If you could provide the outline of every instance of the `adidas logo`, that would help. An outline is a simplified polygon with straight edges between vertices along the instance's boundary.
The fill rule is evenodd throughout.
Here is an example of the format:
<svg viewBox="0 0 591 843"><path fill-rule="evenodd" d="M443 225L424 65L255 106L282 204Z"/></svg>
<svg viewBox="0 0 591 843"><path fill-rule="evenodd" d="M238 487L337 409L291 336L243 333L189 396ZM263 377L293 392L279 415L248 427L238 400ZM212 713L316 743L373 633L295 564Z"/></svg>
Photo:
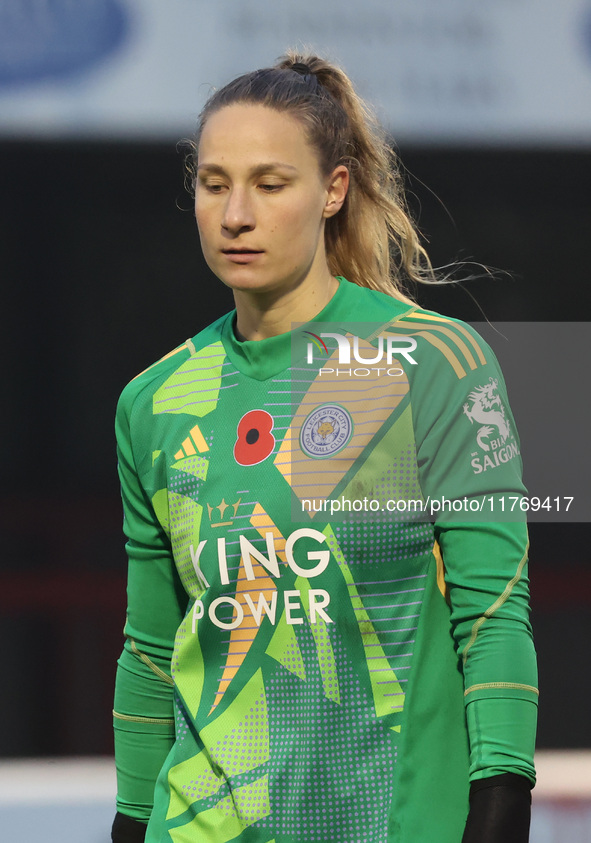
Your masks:
<svg viewBox="0 0 591 843"><path fill-rule="evenodd" d="M198 425L195 425L191 430L188 437L183 442L180 450L175 455L175 459L179 460L185 457L192 456L198 453L203 453L208 451L209 447Z"/></svg>

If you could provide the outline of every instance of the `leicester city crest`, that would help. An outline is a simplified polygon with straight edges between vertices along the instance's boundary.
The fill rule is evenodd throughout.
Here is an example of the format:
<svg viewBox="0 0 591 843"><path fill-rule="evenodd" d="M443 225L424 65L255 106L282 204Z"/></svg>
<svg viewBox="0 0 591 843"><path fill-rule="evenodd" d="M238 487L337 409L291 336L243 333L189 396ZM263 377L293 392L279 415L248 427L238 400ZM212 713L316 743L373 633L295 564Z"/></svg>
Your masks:
<svg viewBox="0 0 591 843"><path fill-rule="evenodd" d="M300 446L302 451L310 457L317 458L328 458L342 450L349 442L353 433L353 422L349 413L339 405L333 404L319 406L309 414L302 425L300 433Z"/></svg>

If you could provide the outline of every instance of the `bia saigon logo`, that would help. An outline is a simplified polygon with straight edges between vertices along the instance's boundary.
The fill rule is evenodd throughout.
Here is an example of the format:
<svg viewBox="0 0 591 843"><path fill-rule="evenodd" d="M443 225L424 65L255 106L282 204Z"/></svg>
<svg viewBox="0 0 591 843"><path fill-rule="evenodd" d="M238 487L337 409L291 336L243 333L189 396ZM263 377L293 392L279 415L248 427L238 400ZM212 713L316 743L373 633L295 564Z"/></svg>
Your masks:
<svg viewBox="0 0 591 843"><path fill-rule="evenodd" d="M314 349L332 365L321 367L317 373L320 377L329 375L333 376L366 377L385 374L392 377L399 377L404 374L403 369L398 366L393 366L394 358L402 357L413 366L419 362L413 358L412 353L417 349L417 342L413 337L380 334L377 338L377 347L356 336L330 332L322 332L318 335L308 331L302 332L311 338L307 343L306 362L310 365L314 364ZM330 352L323 338L336 340L336 355ZM352 357L354 362L362 366L352 366Z"/></svg>
<svg viewBox="0 0 591 843"><path fill-rule="evenodd" d="M300 447L304 453L313 458L328 458L342 450L349 442L353 433L353 422L349 413L342 407L336 404L328 404L316 408L307 417L302 425L300 433Z"/></svg>
<svg viewBox="0 0 591 843"><path fill-rule="evenodd" d="M471 462L473 473L478 474L507 462L520 453L515 437L511 432L504 408L498 393L498 380L490 377L488 383L473 390L468 397L472 403L464 402L463 411L472 424L476 422L481 425L477 431L476 438L477 444L483 453L473 452Z"/></svg>

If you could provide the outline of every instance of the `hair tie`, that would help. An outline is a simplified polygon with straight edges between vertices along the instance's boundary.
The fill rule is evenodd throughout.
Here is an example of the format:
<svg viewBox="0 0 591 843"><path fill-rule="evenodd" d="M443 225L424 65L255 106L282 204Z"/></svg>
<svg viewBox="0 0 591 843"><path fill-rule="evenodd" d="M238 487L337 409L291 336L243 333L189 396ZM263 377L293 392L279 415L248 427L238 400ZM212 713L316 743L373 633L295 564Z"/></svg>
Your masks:
<svg viewBox="0 0 591 843"><path fill-rule="evenodd" d="M317 77L313 71L305 64L299 62L292 65L290 69L302 76L305 83L309 86L312 91L316 90L320 84Z"/></svg>

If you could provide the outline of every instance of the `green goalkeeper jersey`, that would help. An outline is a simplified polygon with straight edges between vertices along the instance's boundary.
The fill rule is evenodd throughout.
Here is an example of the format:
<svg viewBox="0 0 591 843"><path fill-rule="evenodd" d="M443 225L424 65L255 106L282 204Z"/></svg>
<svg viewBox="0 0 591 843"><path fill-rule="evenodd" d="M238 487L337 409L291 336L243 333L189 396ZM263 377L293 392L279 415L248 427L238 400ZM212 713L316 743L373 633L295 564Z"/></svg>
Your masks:
<svg viewBox="0 0 591 843"><path fill-rule="evenodd" d="M527 533L519 505L523 491L519 443L499 367L490 349L469 326L339 279L337 294L314 320L285 334L259 341L239 341L234 334L235 313L228 314L133 380L123 392L116 417L129 569L126 645L119 666L114 711L120 811L148 821L147 843L366 843L459 843L467 816L469 781L509 771L534 779L533 756L537 701L535 657L528 614Z"/></svg>

